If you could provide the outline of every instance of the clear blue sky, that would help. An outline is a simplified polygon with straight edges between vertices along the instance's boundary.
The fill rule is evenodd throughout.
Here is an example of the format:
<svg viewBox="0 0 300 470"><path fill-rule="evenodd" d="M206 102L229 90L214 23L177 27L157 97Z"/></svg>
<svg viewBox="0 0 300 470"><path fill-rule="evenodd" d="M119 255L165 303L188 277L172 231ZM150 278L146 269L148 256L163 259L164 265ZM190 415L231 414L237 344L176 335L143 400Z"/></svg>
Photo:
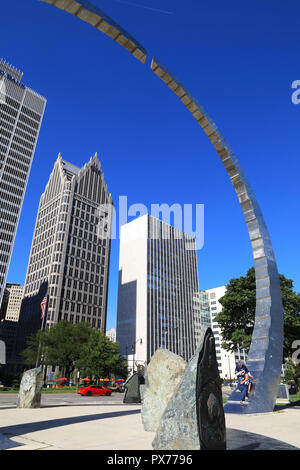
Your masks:
<svg viewBox="0 0 300 470"><path fill-rule="evenodd" d="M203 249L198 252L199 285L203 290L226 284L232 278L245 274L253 263L246 225L232 186L218 156L196 122L185 108L154 74L126 51L105 35L70 15L37 0L12 0L1 3L0 32L0 56L24 72L23 82L46 97L48 101L25 198L8 278L9 282L24 283L38 203L58 153L79 167L98 151L108 187L117 206L119 195L127 195L129 204L142 203L149 207L151 203L205 204L205 241ZM202 0L93 0L95 4L131 33L148 51L149 56L155 56L185 84L211 115L236 153L257 197L270 232L280 273L294 280L295 291L300 292L299 219L299 173L300 167L299 152L300 106L291 103L292 82L300 78L300 5L298 1L266 0L213 0L209 2ZM116 318L119 244L117 240L112 243L107 327L114 326Z"/></svg>

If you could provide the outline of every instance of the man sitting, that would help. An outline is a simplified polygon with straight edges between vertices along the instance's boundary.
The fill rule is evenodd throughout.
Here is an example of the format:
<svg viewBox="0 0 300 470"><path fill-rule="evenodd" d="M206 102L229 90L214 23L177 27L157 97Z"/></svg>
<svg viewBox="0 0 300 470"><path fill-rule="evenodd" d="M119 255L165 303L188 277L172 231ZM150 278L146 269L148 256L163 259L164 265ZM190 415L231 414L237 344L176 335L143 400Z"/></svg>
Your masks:
<svg viewBox="0 0 300 470"><path fill-rule="evenodd" d="M251 392L252 387L252 383L251 379L253 379L253 377L248 370L248 374L247 372L242 380L241 379L240 385L242 388L241 404L243 407L244 401L248 399Z"/></svg>
<svg viewBox="0 0 300 470"><path fill-rule="evenodd" d="M235 391L239 391L241 392L243 391L243 387L241 386L241 382L244 378L246 373L247 374L249 372L248 369L244 363L240 360L237 363L235 371L235 375L236 374L238 379L238 383L236 388Z"/></svg>

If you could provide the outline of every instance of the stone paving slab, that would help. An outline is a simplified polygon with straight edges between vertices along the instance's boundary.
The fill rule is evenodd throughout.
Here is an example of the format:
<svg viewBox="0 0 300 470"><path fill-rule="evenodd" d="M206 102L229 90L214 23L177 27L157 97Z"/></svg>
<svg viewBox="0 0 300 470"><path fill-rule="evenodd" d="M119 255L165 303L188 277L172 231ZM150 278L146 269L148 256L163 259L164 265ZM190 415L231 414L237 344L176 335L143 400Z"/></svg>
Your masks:
<svg viewBox="0 0 300 470"><path fill-rule="evenodd" d="M144 431L140 413L141 405L124 405L119 403L113 405L87 406L53 406L36 409L20 409L9 406L0 408L0 449L16 450L152 450L152 442L156 433ZM279 412L257 415L241 415L225 414L227 433L227 449L233 449L255 450L268 449L281 450L285 449L300 448L300 410L287 409Z"/></svg>
<svg viewBox="0 0 300 470"><path fill-rule="evenodd" d="M250 433L258 434L274 440L282 441L290 445L300 449L300 409L287 408L287 409L270 413L253 414L245 415L231 414L227 413L225 414L226 426L228 428Z"/></svg>
<svg viewBox="0 0 300 470"><path fill-rule="evenodd" d="M36 449L69 450L74 449L87 450L113 449L117 450L130 449L152 449L151 443L153 438L149 432L144 431L140 414L140 406L134 405L117 405L111 406L73 406L32 409L0 409L1 424L0 433L0 449L19 449L21 443L23 449L35 448Z"/></svg>

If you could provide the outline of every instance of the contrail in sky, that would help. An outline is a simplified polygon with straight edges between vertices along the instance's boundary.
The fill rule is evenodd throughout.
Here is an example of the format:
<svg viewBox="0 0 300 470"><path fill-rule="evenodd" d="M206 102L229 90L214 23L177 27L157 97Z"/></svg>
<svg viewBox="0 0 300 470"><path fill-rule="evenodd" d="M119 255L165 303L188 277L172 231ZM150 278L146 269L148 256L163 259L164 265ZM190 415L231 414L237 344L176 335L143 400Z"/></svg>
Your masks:
<svg viewBox="0 0 300 470"><path fill-rule="evenodd" d="M164 10L154 8L143 5L138 4L131 2L123 0L115 0L115 1L120 3L129 5L145 9L150 10L156 12L172 15L175 13L173 12L172 12Z"/></svg>

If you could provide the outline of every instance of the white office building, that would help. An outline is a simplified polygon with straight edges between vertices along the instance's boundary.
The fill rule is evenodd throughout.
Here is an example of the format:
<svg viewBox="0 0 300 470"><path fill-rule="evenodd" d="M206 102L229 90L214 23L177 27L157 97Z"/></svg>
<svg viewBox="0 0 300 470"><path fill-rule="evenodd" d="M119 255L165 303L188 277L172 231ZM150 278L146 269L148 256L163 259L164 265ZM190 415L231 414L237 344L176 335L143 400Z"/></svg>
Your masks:
<svg viewBox="0 0 300 470"><path fill-rule="evenodd" d="M196 345L198 344L200 333L203 328L211 327L211 318L210 311L209 294L204 291L200 291L195 293L193 298L194 304L194 319L195 337Z"/></svg>
<svg viewBox="0 0 300 470"><path fill-rule="evenodd" d="M21 305L23 297L24 287L19 284L8 283L5 290L7 293L7 302L5 312L5 321L11 321L18 322L20 313Z"/></svg>
<svg viewBox="0 0 300 470"><path fill-rule="evenodd" d="M116 342L116 329L112 327L113 328L109 328L106 332L106 336L113 342Z"/></svg>
<svg viewBox="0 0 300 470"><path fill-rule="evenodd" d="M234 373L236 365L236 358L234 353L227 351L221 347L222 339L221 329L215 319L216 315L221 312L222 306L218 300L225 295L226 290L226 286L222 286L216 288L205 290L209 297L209 301L211 321L211 326L215 337L216 353L220 376L221 378L226 379L235 379L235 375Z"/></svg>
<svg viewBox="0 0 300 470"><path fill-rule="evenodd" d="M164 222L149 215L144 215L121 227L120 240L119 269L118 305L117 318L117 340L120 344L121 354L127 357L129 365L134 365L148 363L157 349L165 348L181 356L187 361L191 358L195 350L194 313L193 298L198 289L198 277L195 239Z"/></svg>

